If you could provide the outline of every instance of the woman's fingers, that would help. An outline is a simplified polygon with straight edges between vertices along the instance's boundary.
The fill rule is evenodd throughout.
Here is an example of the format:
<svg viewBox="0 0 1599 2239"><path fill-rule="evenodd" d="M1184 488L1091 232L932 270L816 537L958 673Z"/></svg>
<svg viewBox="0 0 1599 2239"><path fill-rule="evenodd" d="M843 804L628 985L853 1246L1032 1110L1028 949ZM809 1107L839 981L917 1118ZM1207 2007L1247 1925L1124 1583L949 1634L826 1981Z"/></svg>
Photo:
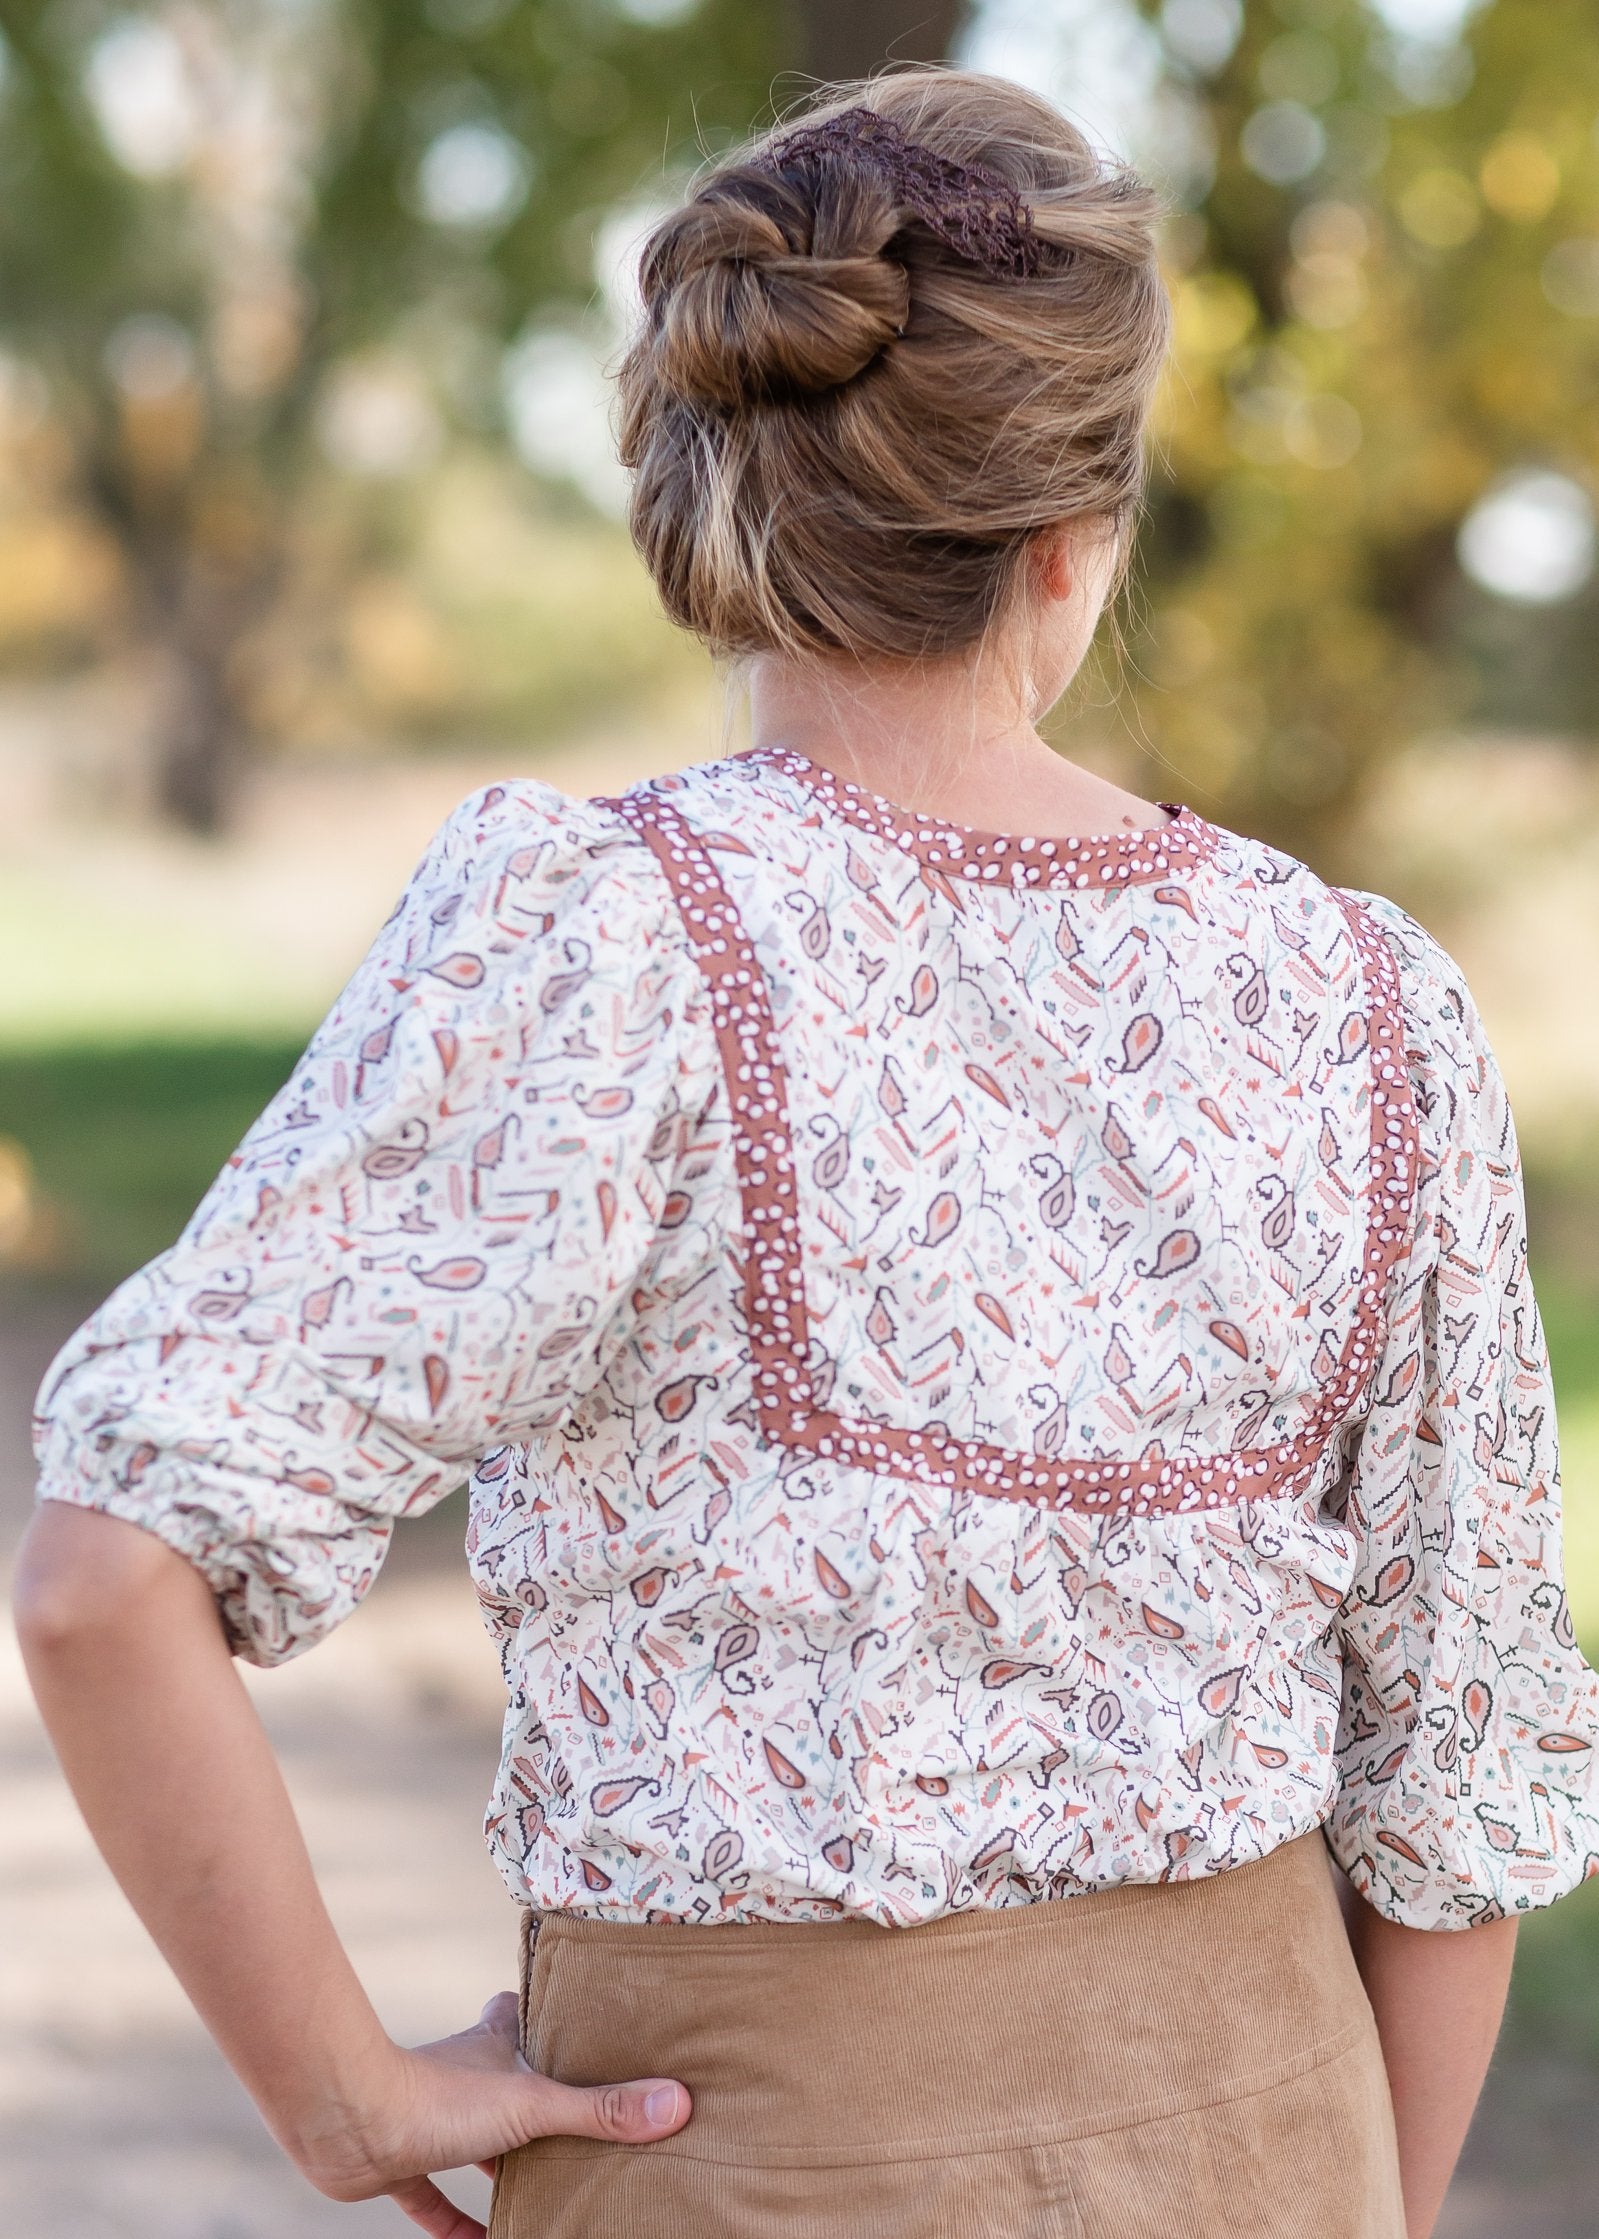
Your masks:
<svg viewBox="0 0 1599 2239"><path fill-rule="evenodd" d="M533 2124L526 2136L582 2136L625 2143L648 2143L681 2129L693 2111L689 2095L682 2085L670 2079L656 2078L595 2087L567 2086L540 2076L530 2080L529 2109Z"/></svg>
<svg viewBox="0 0 1599 2239"><path fill-rule="evenodd" d="M455 2206L428 2178L418 2177L392 2187L389 2195L407 2216L431 2239L487 2239L486 2226Z"/></svg>
<svg viewBox="0 0 1599 2239"><path fill-rule="evenodd" d="M479 2025L494 2037L516 2049L519 2023L519 2001L516 1993L508 1990L494 1994L485 2004L480 2015Z"/></svg>
<svg viewBox="0 0 1599 2239"><path fill-rule="evenodd" d="M532 2077L524 2136L583 2136L623 2143L645 2144L673 2133L686 2123L692 2111L688 2090L672 2079L645 2079L598 2087L567 2086L543 2077ZM417 2176L390 2188L389 2196L430 2239L487 2239L485 2225L454 2206L427 2176ZM481 2159L475 2165L490 2178L497 2172L494 2159Z"/></svg>
<svg viewBox="0 0 1599 2239"><path fill-rule="evenodd" d="M368 2190L322 2184L334 2197L359 2198L385 2192L430 2239L488 2239L483 2224L453 2206L432 2181L429 2171L473 2165L494 2178L497 2158L527 2142L546 2136L576 2136L631 2145L647 2145L679 2131L693 2113L689 2091L674 2079L655 2077L593 2087L570 2086L532 2071L515 2051L515 1999L491 1999L476 2027L412 2054L403 2114L375 2158L384 2173Z"/></svg>
<svg viewBox="0 0 1599 2239"><path fill-rule="evenodd" d="M486 2069L513 2070L525 2067L518 2049L518 2002L515 1994L507 1991L496 1994L487 2001L476 2023L450 2037L415 2048L417 2056L453 2066Z"/></svg>

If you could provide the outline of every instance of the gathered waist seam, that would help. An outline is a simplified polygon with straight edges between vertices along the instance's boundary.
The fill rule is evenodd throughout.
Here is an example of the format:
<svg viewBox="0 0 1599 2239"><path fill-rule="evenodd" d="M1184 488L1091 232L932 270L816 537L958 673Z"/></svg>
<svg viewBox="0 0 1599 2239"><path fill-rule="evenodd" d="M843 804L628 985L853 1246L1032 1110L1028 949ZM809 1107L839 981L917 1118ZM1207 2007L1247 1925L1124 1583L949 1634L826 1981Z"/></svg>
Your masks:
<svg viewBox="0 0 1599 2239"><path fill-rule="evenodd" d="M1085 1932L1111 1915L1190 1891L1206 1892L1213 1902L1223 1883L1236 1895L1236 1877L1285 1870L1297 1846L1319 1839L1325 1849L1325 1819L1320 1820L1236 1866L1165 1880L1110 1882L1061 1895L1001 1906L972 1905L922 1921L894 1925L858 1915L829 1920L759 1918L722 1922L610 1920L567 1907L532 1908L532 1929L524 1923L524 1956L530 1961L539 1936L600 1944L610 1936L627 1937L636 1949L658 1953L675 1951L699 1964L716 1955L749 1958L783 1944L846 1938L870 1949L878 1938L935 1936L940 1947L1025 1932L1029 1924L1039 1933L1045 1920L1057 1931L1073 1925Z"/></svg>

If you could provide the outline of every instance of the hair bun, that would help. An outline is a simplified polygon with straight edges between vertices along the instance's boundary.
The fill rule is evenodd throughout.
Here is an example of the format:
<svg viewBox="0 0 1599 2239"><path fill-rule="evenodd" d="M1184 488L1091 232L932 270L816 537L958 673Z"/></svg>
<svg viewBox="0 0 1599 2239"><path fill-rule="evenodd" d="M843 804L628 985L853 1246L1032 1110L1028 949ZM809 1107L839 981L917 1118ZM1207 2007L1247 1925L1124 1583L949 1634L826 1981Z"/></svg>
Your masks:
<svg viewBox="0 0 1599 2239"><path fill-rule="evenodd" d="M1098 545L1112 529L1118 567L1144 482L1144 428L1165 352L1169 314L1144 192L1044 98L1000 78L930 66L894 70L836 89L702 173L695 191L652 232L639 263L641 310L619 369L618 455L629 476L628 524L669 614L718 654L928 661L964 655L1029 607L1028 555L1037 532L1067 528Z"/></svg>
<svg viewBox="0 0 1599 2239"><path fill-rule="evenodd" d="M888 192L855 185L846 222L837 208L811 206L786 182L748 170L724 173L666 222L651 242L640 276L658 378L683 401L734 409L840 386L861 373L904 328L911 286L905 267L880 253L900 222Z"/></svg>

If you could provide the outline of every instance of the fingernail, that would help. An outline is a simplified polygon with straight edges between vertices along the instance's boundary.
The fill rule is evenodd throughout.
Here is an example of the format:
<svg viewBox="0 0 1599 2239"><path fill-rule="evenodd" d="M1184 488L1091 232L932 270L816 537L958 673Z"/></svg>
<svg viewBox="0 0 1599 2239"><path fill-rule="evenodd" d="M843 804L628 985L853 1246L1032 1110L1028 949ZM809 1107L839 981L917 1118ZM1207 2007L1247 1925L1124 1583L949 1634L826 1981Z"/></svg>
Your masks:
<svg viewBox="0 0 1599 2239"><path fill-rule="evenodd" d="M678 2094L676 2084L668 2084L653 2090L646 2098L643 2111L647 2122L652 2126L663 2126L674 2119L677 2107Z"/></svg>

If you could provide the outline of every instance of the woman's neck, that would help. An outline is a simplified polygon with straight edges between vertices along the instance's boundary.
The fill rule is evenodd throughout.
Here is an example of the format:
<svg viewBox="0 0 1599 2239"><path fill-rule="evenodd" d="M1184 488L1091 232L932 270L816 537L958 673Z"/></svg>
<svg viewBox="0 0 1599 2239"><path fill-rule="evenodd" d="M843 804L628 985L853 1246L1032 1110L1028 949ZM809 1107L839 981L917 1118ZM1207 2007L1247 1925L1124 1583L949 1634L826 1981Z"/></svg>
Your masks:
<svg viewBox="0 0 1599 2239"><path fill-rule="evenodd" d="M903 808L981 830L1067 837L1159 826L1161 810L1068 759L1042 739L1011 679L970 662L882 665L805 663L761 655L748 672L752 738L755 747L786 747Z"/></svg>

